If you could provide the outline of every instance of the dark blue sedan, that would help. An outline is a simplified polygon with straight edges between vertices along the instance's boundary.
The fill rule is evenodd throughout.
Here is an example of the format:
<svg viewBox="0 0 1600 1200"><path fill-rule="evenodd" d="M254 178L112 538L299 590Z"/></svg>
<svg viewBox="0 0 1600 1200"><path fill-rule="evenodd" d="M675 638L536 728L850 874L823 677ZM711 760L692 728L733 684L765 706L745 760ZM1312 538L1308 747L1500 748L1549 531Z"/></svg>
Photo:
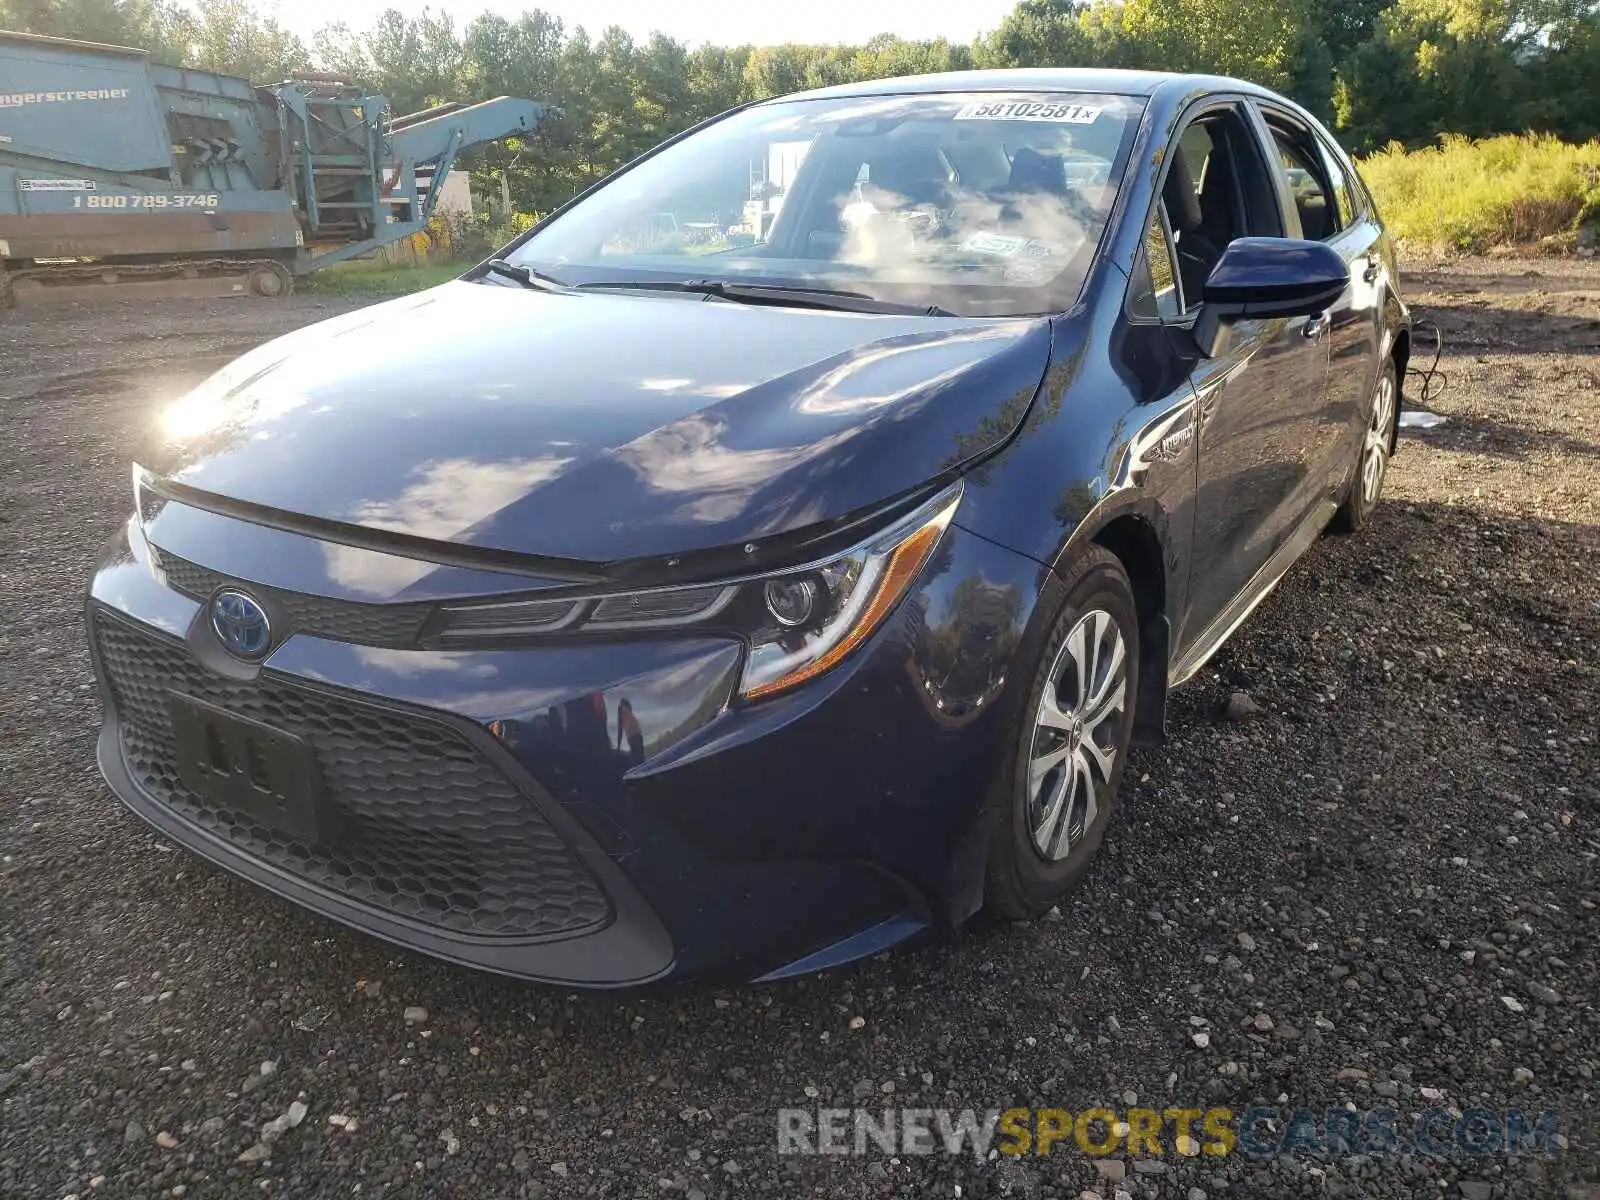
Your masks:
<svg viewBox="0 0 1600 1200"><path fill-rule="evenodd" d="M159 830L221 866L338 921L447 959L529 979L615 987L696 971L774 978L841 963L986 909L1010 919L1043 914L1083 877L1114 813L1130 741L1160 739L1166 693L1198 670L1326 526L1358 530L1374 511L1391 451L1411 338L1390 240L1350 160L1316 121L1284 98L1230 79L1054 69L883 80L749 105L688 132L590 190L458 282L326 321L260 347L210 379L165 415L171 458L134 467L135 511L94 574L87 616L106 709L99 764L119 798Z"/></svg>

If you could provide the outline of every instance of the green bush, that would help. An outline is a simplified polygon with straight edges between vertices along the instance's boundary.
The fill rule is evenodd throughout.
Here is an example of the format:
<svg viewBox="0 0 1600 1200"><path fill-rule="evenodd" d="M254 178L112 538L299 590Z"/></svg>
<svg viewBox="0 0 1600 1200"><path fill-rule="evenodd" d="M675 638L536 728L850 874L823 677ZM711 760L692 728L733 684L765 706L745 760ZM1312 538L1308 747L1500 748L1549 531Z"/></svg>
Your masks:
<svg viewBox="0 0 1600 1200"><path fill-rule="evenodd" d="M1600 220L1600 140L1575 145L1543 134L1505 135L1479 140L1443 135L1438 146L1409 152L1395 142L1358 163L1389 228L1404 241L1478 252L1491 246L1525 244L1573 233L1582 225Z"/></svg>
<svg viewBox="0 0 1600 1200"><path fill-rule="evenodd" d="M484 213L469 215L453 212L434 219L443 223L444 228L436 239L434 259L464 262L479 262L530 228L541 218L538 214L515 212L506 217Z"/></svg>

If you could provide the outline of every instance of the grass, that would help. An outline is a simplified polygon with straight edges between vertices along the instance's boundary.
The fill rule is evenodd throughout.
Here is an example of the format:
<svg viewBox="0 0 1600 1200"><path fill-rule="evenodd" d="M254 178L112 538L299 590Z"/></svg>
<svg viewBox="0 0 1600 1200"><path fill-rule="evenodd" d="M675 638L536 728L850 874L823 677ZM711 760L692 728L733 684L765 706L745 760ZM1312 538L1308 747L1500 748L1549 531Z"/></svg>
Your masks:
<svg viewBox="0 0 1600 1200"><path fill-rule="evenodd" d="M1502 135L1476 141L1457 135L1445 135L1438 146L1407 153L1397 142L1358 164L1390 229L1403 241L1467 251L1482 251L1498 245L1521 245L1572 236L1584 223L1600 221L1600 141L1572 145L1547 134Z"/></svg>
<svg viewBox="0 0 1600 1200"><path fill-rule="evenodd" d="M319 272L300 285L305 292L316 294L345 295L400 295L432 287L458 277L470 264L463 263L425 264L396 266L377 262L356 261L336 265Z"/></svg>

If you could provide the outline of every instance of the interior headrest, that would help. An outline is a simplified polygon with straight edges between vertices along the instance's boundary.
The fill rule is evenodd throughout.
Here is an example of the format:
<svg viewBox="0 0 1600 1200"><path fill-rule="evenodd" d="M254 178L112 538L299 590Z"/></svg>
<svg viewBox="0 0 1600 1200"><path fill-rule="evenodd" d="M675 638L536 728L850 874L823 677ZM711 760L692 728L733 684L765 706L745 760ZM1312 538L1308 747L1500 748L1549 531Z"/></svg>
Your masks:
<svg viewBox="0 0 1600 1200"><path fill-rule="evenodd" d="M1182 147L1174 144L1171 149L1169 170L1163 189L1163 198L1166 204L1169 221L1177 232L1189 232L1200 228L1203 219L1199 199L1193 184L1193 175Z"/></svg>
<svg viewBox="0 0 1600 1200"><path fill-rule="evenodd" d="M1013 192L1028 191L1042 191L1062 195L1068 191L1064 163L1059 156L1038 151L1028 147L1022 147L1017 150L1012 158L1008 189Z"/></svg>
<svg viewBox="0 0 1600 1200"><path fill-rule="evenodd" d="M940 198L948 185L948 172L935 146L914 144L902 148L892 156L880 158L872 164L871 183L915 203L935 202Z"/></svg>

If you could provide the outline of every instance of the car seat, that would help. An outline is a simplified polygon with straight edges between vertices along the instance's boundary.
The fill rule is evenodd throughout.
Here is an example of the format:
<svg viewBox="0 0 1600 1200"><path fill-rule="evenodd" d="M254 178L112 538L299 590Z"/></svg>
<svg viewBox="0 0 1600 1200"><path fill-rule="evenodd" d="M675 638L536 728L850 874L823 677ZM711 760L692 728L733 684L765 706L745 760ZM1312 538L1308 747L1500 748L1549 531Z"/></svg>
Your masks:
<svg viewBox="0 0 1600 1200"><path fill-rule="evenodd" d="M1170 164L1162 195L1168 218L1175 237L1180 276L1187 305L1191 307L1200 299L1204 283L1221 255L1222 249L1208 234L1200 197L1193 184L1194 177L1182 146L1175 144L1170 149Z"/></svg>
<svg viewBox="0 0 1600 1200"><path fill-rule="evenodd" d="M1060 156L1043 152L1027 147L1021 147L1013 155L1006 192L1013 195L1029 192L1043 192L1064 196L1068 190L1065 166Z"/></svg>

